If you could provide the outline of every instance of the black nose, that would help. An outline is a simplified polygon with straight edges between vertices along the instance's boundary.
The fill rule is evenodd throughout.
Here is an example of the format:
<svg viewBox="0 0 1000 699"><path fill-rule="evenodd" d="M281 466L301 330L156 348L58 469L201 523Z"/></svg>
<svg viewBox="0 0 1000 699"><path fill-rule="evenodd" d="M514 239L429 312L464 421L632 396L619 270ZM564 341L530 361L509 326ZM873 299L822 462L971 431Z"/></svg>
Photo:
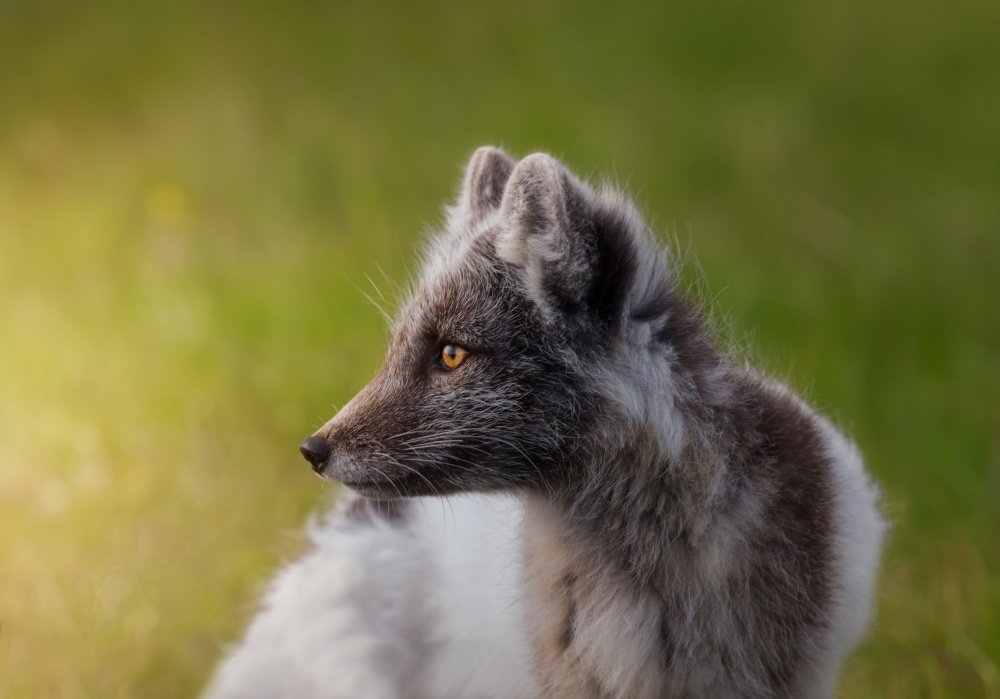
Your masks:
<svg viewBox="0 0 1000 699"><path fill-rule="evenodd" d="M300 451L302 454L311 465L313 470L318 474L321 470L322 466L330 455L330 450L325 440L316 436L312 436L305 439L300 446Z"/></svg>

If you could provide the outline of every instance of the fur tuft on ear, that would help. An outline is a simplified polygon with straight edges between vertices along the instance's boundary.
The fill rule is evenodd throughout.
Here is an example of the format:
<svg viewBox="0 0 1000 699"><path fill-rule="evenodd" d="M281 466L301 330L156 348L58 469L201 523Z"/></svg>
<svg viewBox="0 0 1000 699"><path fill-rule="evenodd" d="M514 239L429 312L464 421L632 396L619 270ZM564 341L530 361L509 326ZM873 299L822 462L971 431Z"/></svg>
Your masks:
<svg viewBox="0 0 1000 699"><path fill-rule="evenodd" d="M482 146L475 151L466 167L465 175L458 207L466 212L467 220L471 222L477 221L499 208L505 190L505 186L517 162L502 150L491 146Z"/></svg>
<svg viewBox="0 0 1000 699"><path fill-rule="evenodd" d="M507 184L501 207L502 226L495 243L497 253L501 259L523 270L524 282L531 296L544 308L553 303L567 310L582 309L591 283L597 248L592 229L593 192L566 170L561 163L548 154L536 153L526 157L517 164Z"/></svg>
<svg viewBox="0 0 1000 699"><path fill-rule="evenodd" d="M497 257L514 267L527 294L548 317L558 316L596 319L605 330L631 322L647 326L645 332L661 325L668 311L671 283L664 258L651 243L644 223L631 201L611 186L595 192L550 155L538 152L521 160L510 175L504 192L494 242Z"/></svg>

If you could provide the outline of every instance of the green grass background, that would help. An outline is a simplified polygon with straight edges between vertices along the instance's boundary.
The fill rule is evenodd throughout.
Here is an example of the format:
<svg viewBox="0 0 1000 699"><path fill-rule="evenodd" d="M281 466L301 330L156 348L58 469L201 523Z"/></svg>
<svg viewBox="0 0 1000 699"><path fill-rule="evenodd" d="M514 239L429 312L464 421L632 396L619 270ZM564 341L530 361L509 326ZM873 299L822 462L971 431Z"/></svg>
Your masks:
<svg viewBox="0 0 1000 699"><path fill-rule="evenodd" d="M875 628L845 668L840 689L845 697L999 697L1000 691L1000 198L1000 5L995 0L627 3L590 2L404 3L0 0L0 697L175 697L195 695L242 627L271 571L301 548L300 527L330 495L299 457L296 445L371 377L384 356L385 324L364 296L409 278L416 245L456 189L461 166L478 144L499 144L519 155L544 148L589 177L610 176L629 186L658 229L692 251L715 308L765 368L788 380L854 434L886 492L886 510L896 524L885 556Z"/></svg>

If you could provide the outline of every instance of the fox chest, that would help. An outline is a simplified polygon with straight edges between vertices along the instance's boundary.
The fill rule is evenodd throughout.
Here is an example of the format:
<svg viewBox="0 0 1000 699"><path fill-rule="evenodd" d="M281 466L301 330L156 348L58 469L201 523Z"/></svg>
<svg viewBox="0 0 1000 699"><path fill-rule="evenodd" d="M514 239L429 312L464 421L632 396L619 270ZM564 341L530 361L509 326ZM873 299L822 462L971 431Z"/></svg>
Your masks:
<svg viewBox="0 0 1000 699"><path fill-rule="evenodd" d="M526 538L525 572L527 577L529 625L535 646L536 670L546 691L543 696L597 699L601 697L661 697L667 681L665 670L669 661L670 640L663 623L663 612L654 599L630 592L619 575L597 569L592 560L587 561L560 537L557 530L541 527Z"/></svg>

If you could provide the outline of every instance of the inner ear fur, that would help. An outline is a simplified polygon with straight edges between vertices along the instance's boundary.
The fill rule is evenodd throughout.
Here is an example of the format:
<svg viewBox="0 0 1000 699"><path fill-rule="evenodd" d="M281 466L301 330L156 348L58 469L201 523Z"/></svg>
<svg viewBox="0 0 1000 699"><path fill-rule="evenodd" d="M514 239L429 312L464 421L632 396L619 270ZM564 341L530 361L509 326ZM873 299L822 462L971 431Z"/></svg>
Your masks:
<svg viewBox="0 0 1000 699"><path fill-rule="evenodd" d="M544 153L528 155L517 164L508 181L501 204L504 225L496 240L496 252L505 261L520 268L529 293L543 307L554 304L566 308L583 306L593 280L597 242L594 235L592 215L594 196L588 187L580 182L556 159Z"/></svg>
<svg viewBox="0 0 1000 699"><path fill-rule="evenodd" d="M462 201L472 220L476 220L496 210L501 204L507 183L517 163L501 149L490 146L485 146L477 149L471 157L466 169L462 192Z"/></svg>

